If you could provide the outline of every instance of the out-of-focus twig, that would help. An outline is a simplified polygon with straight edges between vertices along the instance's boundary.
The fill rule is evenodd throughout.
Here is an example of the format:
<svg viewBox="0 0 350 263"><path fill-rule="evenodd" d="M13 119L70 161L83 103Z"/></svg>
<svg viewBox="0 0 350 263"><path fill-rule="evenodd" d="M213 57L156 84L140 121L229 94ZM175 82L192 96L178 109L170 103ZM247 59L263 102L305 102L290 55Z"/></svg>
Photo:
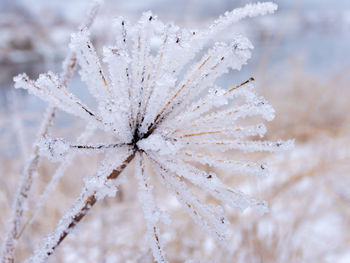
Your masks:
<svg viewBox="0 0 350 263"><path fill-rule="evenodd" d="M23 171L21 180L12 208L12 215L9 224L7 232L3 241L1 262L7 263L14 262L14 253L16 246L22 223L22 219L25 208L30 190L33 182L35 172L36 172L40 157L39 156L39 148L36 144L33 148L33 151L29 160ZM55 114L55 110L50 107L47 111L46 115L42 123L39 135L38 137L43 137L48 131L50 126L52 125Z"/></svg>
<svg viewBox="0 0 350 263"><path fill-rule="evenodd" d="M14 262L14 253L22 225L22 219L24 210L33 181L33 178L40 160L39 153L39 148L35 142L31 157L23 171L21 180L12 208L12 214L6 234L3 240L1 262L6 263ZM76 57L74 53L70 52L65 60L63 64L63 71L61 75L61 80L62 86L67 86L73 74L76 64ZM55 117L56 109L55 107L50 107L47 111L46 116L43 120L38 138L39 139L45 136L48 132L49 128L52 124ZM79 30L90 27L94 20L101 4L101 1L95 1L91 6L86 19L79 27Z"/></svg>

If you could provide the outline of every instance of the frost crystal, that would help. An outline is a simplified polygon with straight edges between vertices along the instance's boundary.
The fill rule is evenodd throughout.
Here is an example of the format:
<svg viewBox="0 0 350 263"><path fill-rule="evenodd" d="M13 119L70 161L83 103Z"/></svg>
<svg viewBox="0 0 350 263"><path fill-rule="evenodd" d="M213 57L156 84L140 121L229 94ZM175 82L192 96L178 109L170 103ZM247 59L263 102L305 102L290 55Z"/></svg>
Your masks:
<svg viewBox="0 0 350 263"><path fill-rule="evenodd" d="M80 66L80 75L97 102L97 109L91 109L71 93L59 80L59 76L51 72L40 75L37 81L30 80L24 73L14 79L16 88L23 88L64 111L82 118L113 136L116 142L110 144L88 144L70 143L65 140L46 137L40 142L41 152L54 160L59 161L72 152L86 153L106 151L106 157L97 173L85 180L85 188L69 213L64 216L53 234L46 239L33 260L44 261L87 212L95 202L109 195L114 195L119 184L118 175L134 158L136 163L135 174L138 181L139 197L145 217L150 246L156 262L167 262L158 225L163 213L158 208L152 195L152 187L144 164L150 163L159 176L160 181L175 195L195 222L221 241L225 239L225 230L228 224L222 207L202 203L189 186L196 186L222 203L241 210L250 207L264 213L267 209L266 202L257 200L230 186L225 185L218 175L200 170L200 164L230 169L234 173L243 173L255 175L267 175L267 165L246 160L234 160L227 157L220 157L220 153L232 150L247 152L266 151L274 152L290 148L292 141L281 141L275 142L255 140L265 134L266 128L263 123L249 124L249 120L261 119L269 121L274 118L274 110L266 100L255 94L252 79L237 86L225 89L215 86L216 79L231 69L240 70L251 56L252 43L242 35L234 36L231 43L216 43L196 62L189 64L214 36L242 18L271 13L277 9L274 3L257 3L227 13L214 22L207 30L196 32L180 28L172 23L164 24L148 11L133 26L124 18L115 19L114 28L116 39L114 46L103 47L104 58L100 59L89 36L89 30L85 27L72 36L70 47Z"/></svg>

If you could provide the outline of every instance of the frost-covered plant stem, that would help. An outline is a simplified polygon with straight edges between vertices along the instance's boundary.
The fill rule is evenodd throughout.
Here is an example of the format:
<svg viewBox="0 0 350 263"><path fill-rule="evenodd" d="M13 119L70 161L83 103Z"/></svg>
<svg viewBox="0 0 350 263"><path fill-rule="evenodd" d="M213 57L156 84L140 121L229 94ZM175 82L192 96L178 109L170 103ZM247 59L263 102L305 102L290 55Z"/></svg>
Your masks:
<svg viewBox="0 0 350 263"><path fill-rule="evenodd" d="M91 189L87 183L79 197L69 211L63 216L55 230L49 235L45 238L39 249L35 252L33 257L28 261L37 263L40 262L45 262L47 259L74 228L84 217L88 213L92 207L98 200L103 198L105 196L98 196L99 191L94 185ZM115 181L119 176L122 172L135 157L135 150L127 154L126 158L110 173L104 176L101 181L100 185L106 185L109 183L106 181Z"/></svg>
<svg viewBox="0 0 350 263"><path fill-rule="evenodd" d="M73 161L75 156L75 153L70 153L72 154L67 155L64 161L62 161L51 178L49 182L40 196L38 201L35 206L36 207L32 209L32 213L30 219L28 219L28 223L24 226L28 226L32 224L36 218L36 217L40 211L45 201L49 196L55 189L59 181L69 166ZM85 143L88 138L92 135L94 131L93 127L89 125L83 133L79 136L78 141L84 143Z"/></svg>
<svg viewBox="0 0 350 263"><path fill-rule="evenodd" d="M19 187L12 206L12 213L7 231L2 244L1 263L14 262L14 253L17 241L20 237L24 229L22 222L23 213L26 206L28 197L33 181L34 175L37 169L40 160L39 147L35 142L31 156L23 171ZM67 56L63 64L63 70L61 76L61 85L66 87L71 79L76 66L76 56L74 52L70 52ZM49 128L52 124L55 117L56 107L49 107L46 112L46 116L42 122L40 132L37 140L40 140L47 135ZM91 27L100 7L102 1L94 1L91 6L85 21L79 26L79 30Z"/></svg>

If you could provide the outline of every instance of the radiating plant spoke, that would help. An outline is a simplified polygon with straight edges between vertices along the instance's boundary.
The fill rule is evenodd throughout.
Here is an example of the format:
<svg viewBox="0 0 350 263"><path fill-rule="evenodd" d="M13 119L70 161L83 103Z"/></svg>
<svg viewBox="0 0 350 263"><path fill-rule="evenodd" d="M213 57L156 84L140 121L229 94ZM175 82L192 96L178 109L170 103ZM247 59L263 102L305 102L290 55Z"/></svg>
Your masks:
<svg viewBox="0 0 350 263"><path fill-rule="evenodd" d="M135 175L139 183L139 197L142 207L147 227L147 231L148 237L153 254L154 257L157 262L167 262L164 255L164 251L163 246L161 243L160 230L159 232L158 221L160 220L161 212L156 206L152 193L152 189L153 187L150 183L149 177L145 173L145 167L143 158L140 153L136 157L136 168Z"/></svg>

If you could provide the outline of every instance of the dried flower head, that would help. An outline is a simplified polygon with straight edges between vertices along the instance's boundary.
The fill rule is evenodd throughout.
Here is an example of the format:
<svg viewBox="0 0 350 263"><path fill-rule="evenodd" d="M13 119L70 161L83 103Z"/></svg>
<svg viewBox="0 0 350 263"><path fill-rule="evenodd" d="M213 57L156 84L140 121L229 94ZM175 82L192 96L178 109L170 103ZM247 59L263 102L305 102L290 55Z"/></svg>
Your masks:
<svg viewBox="0 0 350 263"><path fill-rule="evenodd" d="M275 152L289 148L293 141L282 141L274 142L249 139L257 136L262 137L266 131L264 123L248 124L245 120L257 116L270 122L274 117L274 110L265 99L255 94L252 79L237 86L226 89L214 86L215 80L230 69L240 70L250 57L253 46L248 39L242 36L234 36L231 44L217 42L196 62L192 62L209 41L232 24L244 18L270 13L276 10L276 5L271 3L258 3L224 14L205 31L192 31L180 28L172 23L164 24L148 11L133 26L124 18L117 19L114 24L116 42L114 46L104 48L104 61L108 67L106 71L89 38L89 30L85 27L72 36L70 47L80 66L80 75L97 102L97 109L91 109L72 94L62 82L59 75L51 72L40 75L36 81L31 80L24 74L15 77L15 87L25 89L62 110L82 118L96 127L113 135L115 143L87 144L72 143L60 138L43 137L40 144L41 152L54 160L62 161L73 153L106 152L106 156L96 174L86 179L84 190L69 212L61 220L54 232L46 238L32 260L37 262L44 261L97 201L109 195L115 195L124 168L135 158L139 195L147 225L150 246L156 262L166 262L158 222L167 218L164 212L159 210L152 195L152 187L145 166L145 160L150 163L162 182L184 207L194 221L219 240L225 240L225 230L228 224L221 207L208 205L200 201L188 187L193 184L223 203L242 210L250 206L260 212L266 212L266 202L255 199L232 187L225 185L215 173L201 170L199 164L227 168L233 172L264 176L267 172L266 165L249 161L219 157L221 152L240 150L244 152L267 151Z"/></svg>

